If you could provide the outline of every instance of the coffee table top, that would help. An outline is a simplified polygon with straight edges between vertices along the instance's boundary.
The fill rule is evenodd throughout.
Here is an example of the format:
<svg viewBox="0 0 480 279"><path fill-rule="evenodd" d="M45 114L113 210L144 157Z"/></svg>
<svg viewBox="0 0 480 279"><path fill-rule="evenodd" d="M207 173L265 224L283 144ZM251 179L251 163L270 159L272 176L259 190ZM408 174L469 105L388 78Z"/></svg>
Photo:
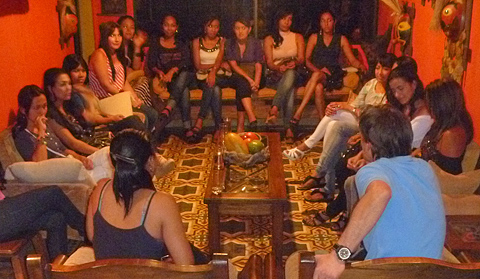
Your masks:
<svg viewBox="0 0 480 279"><path fill-rule="evenodd" d="M447 224L447 228L446 245L449 250L475 250L480 251L480 215L446 215Z"/></svg>
<svg viewBox="0 0 480 279"><path fill-rule="evenodd" d="M246 170L236 166L231 167L230 173L231 181L225 182L226 190L218 195L212 193L212 187L221 183L227 175L227 169L220 170L212 169L207 186L204 199L205 203L209 203L230 200L245 201L254 200L258 203L260 199L266 202L272 202L272 200L287 201L286 187L282 159L282 152L280 142L280 137L278 133L260 133L261 137L266 137L271 159L263 164L259 164L252 169Z"/></svg>

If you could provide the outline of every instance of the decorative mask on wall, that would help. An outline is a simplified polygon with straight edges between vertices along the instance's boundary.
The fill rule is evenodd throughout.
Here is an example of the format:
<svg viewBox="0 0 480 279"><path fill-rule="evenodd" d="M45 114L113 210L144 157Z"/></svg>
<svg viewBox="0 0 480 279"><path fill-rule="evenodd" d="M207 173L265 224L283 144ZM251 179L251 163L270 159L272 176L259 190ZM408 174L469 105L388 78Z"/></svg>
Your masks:
<svg viewBox="0 0 480 279"><path fill-rule="evenodd" d="M411 56L413 51L412 46L412 38L413 26L415 15L415 5L413 2L411 6L406 2L401 5L399 0L382 0L386 5L390 7L393 11L394 20L392 33L388 51L394 53L398 55L406 55ZM401 54L398 53L396 45L400 45Z"/></svg>
<svg viewBox="0 0 480 279"><path fill-rule="evenodd" d="M466 27L470 25L471 17L471 10L468 14L467 6L471 8L472 5L468 5L473 0L436 0L434 7L434 14L430 26L430 30L437 30L441 29L444 33L446 37L445 39L444 56L442 60L441 76L455 79L457 82L462 83L463 79L463 75L466 69L468 58L468 54L469 28Z"/></svg>
<svg viewBox="0 0 480 279"><path fill-rule="evenodd" d="M464 26L464 21L465 17L464 12L464 7L462 3L452 1L443 7L441 14L441 22L440 20L441 27L446 36L452 41L458 41L461 32Z"/></svg>
<svg viewBox="0 0 480 279"><path fill-rule="evenodd" d="M59 17L60 35L59 43L60 43L62 50L65 45L69 46L70 39L77 31L78 19L76 15L76 9L75 5L74 0L58 0L56 8Z"/></svg>

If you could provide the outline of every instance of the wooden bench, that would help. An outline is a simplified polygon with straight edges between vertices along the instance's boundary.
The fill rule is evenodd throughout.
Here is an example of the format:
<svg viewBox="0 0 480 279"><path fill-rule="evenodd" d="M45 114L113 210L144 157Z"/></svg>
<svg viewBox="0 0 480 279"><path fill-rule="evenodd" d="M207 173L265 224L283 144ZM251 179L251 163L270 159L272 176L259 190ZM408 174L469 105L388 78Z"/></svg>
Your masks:
<svg viewBox="0 0 480 279"><path fill-rule="evenodd" d="M427 279L431 278L440 279L455 279L480 278L480 263L456 264L434 259L418 257L395 257L391 258L386 258L361 261L348 264L340 279L368 279L372 278L393 279L411 279L422 278ZM301 251L293 254L289 257L296 257L294 262L289 266L287 262L286 273L286 279L312 279L315 267L314 252Z"/></svg>
<svg viewBox="0 0 480 279"><path fill-rule="evenodd" d="M140 259L112 259L100 260L89 263L79 265L69 266L63 264L66 260L66 256L59 257L51 264L46 264L40 255L29 255L27 259L28 274L30 279L43 279L47 278L56 279L73 279L77 278L100 279L106 279L110 278L121 279L150 279L159 278L168 279L172 278L180 279L184 278L195 279L232 279L236 278L243 279L258 279L263 278L262 269L263 264L261 256L255 255L251 256L244 269L237 274L235 267L229 265L227 254L214 254L212 262L204 265L178 265L154 260Z"/></svg>
<svg viewBox="0 0 480 279"><path fill-rule="evenodd" d="M48 253L44 242L40 232L32 236L28 236L15 240L0 243L0 258L6 258L10 259L13 268L14 274L16 279L27 279L28 277L26 266L26 258L28 245L31 241L33 245L36 252L48 258Z"/></svg>

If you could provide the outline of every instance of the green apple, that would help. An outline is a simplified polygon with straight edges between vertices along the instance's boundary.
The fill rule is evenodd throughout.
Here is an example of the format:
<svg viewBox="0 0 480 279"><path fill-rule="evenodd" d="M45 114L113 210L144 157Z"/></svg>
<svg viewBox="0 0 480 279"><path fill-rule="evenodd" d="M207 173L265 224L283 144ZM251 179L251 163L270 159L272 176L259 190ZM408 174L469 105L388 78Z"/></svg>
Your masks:
<svg viewBox="0 0 480 279"><path fill-rule="evenodd" d="M252 141L248 143L248 148L250 153L253 154L254 154L260 151L265 147L263 143L259 140L252 140Z"/></svg>

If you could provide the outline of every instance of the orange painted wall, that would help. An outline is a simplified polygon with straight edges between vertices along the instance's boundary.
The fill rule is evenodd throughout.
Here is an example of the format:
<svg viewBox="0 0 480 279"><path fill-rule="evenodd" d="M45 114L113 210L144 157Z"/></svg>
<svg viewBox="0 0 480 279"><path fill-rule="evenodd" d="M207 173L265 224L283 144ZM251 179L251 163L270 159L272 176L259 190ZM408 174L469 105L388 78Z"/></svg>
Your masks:
<svg viewBox="0 0 480 279"><path fill-rule="evenodd" d="M416 5L416 15L413 28L413 58L415 58L418 64L420 76L425 85L440 77L441 61L443 56L445 36L441 31L436 32L429 30L430 21L433 15L433 10L431 7L431 2L427 2L423 7L420 0L407 1ZM472 49L472 61L468 64L464 87L467 108L472 116L474 123L475 131L475 141L480 144L480 94L478 93L480 86L480 80L474 77L480 76L480 21L476 20L472 20L470 48ZM379 8L379 34L381 34L381 28L386 28L391 20L389 17L389 12L385 11L385 6L382 2ZM480 17L480 1L474 1L472 19Z"/></svg>
<svg viewBox="0 0 480 279"><path fill-rule="evenodd" d="M480 16L480 1L473 1L473 9L470 42L470 49L472 49L472 58L471 63L468 64L466 78L464 85L467 107L473 119L475 130L475 141L480 144L480 78L479 80L480 72L480 21L478 20Z"/></svg>
<svg viewBox="0 0 480 279"><path fill-rule="evenodd" d="M101 1L99 0L92 0L93 24L94 26L95 43L95 47L98 47L100 39L100 34L99 27L101 23L109 21L113 21L116 22L120 16L101 15ZM134 16L134 7L133 0L126 0L127 4L127 14L131 16Z"/></svg>
<svg viewBox="0 0 480 279"><path fill-rule="evenodd" d="M0 47L0 66L1 101L0 122L0 130L8 125L10 117L17 111L17 95L19 91L23 86L31 84L42 86L43 80L43 74L46 69L53 67L60 67L65 56L74 52L73 39L71 39L70 47L62 50L59 43L59 28L58 15L55 9L57 0L45 0L41 1L29 1L29 11L25 14L10 15L0 17L0 37L3 38Z"/></svg>

